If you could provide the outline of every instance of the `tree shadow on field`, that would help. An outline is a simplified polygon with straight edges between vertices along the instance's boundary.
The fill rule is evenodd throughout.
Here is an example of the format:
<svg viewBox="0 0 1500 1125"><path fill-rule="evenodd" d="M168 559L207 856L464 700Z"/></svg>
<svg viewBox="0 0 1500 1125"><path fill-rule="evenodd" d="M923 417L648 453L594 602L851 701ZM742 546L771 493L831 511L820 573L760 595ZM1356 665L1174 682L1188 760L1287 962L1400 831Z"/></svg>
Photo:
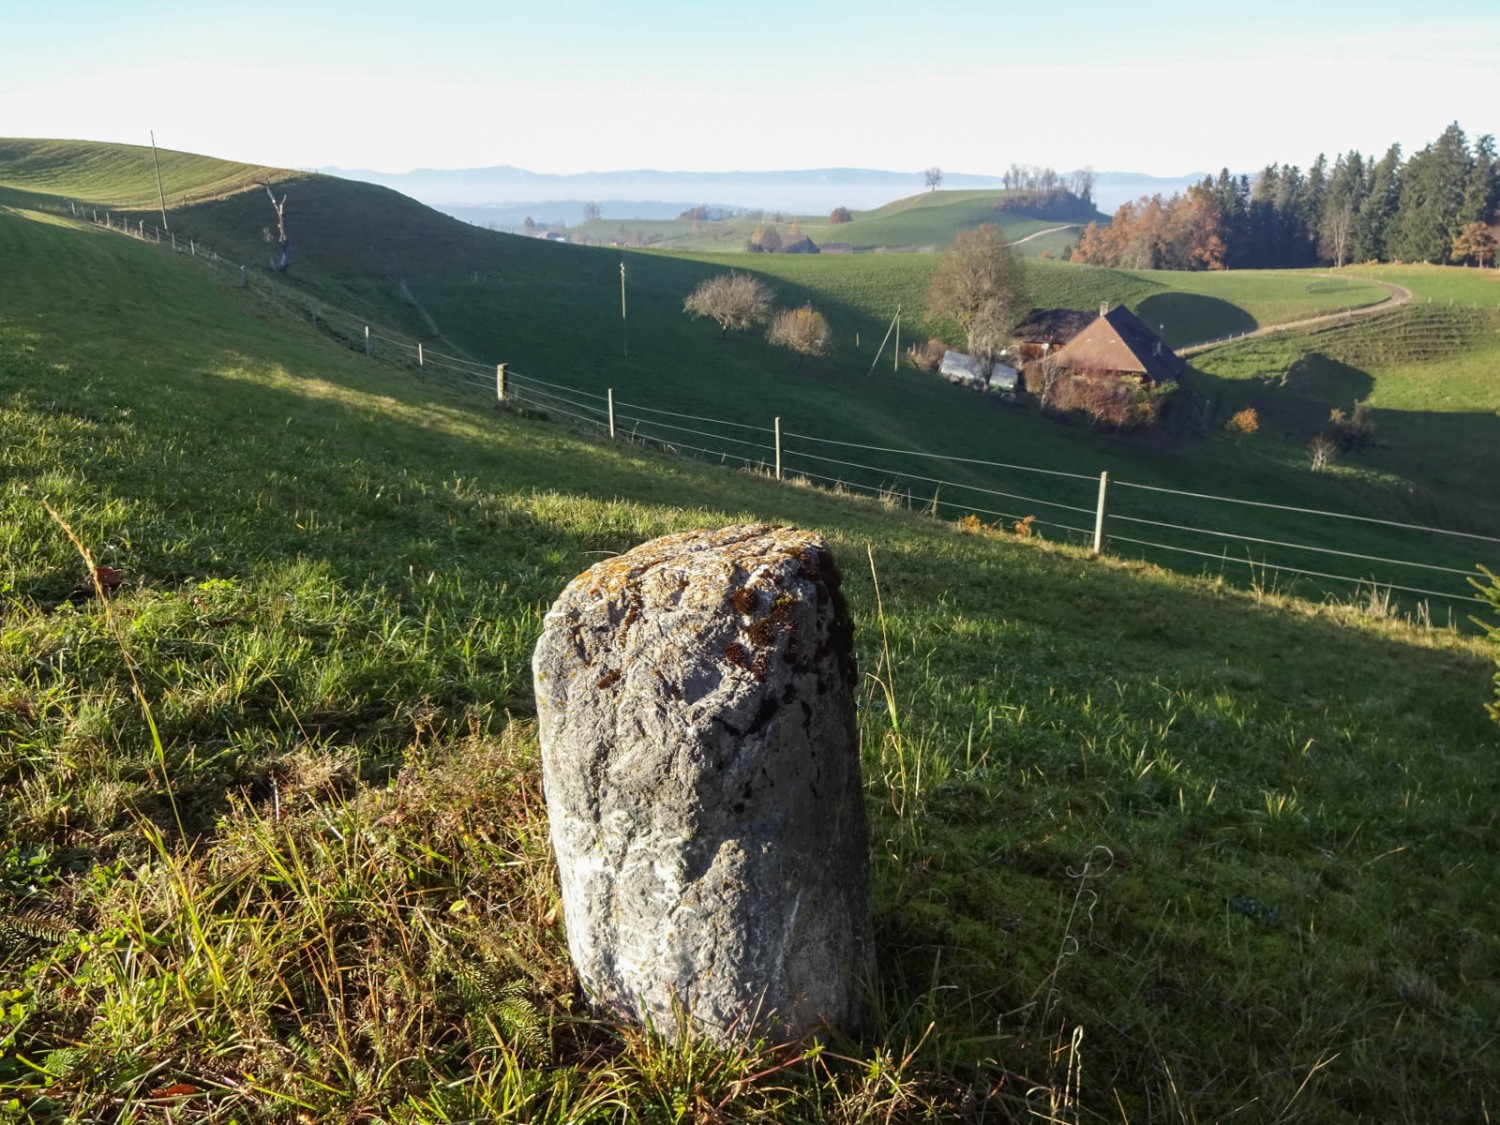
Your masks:
<svg viewBox="0 0 1500 1125"><path fill-rule="evenodd" d="M1169 292L1155 294L1142 301L1135 312L1154 332L1160 327L1167 345L1175 348L1225 336L1251 331L1258 327L1258 322L1240 307L1219 298L1190 293Z"/></svg>

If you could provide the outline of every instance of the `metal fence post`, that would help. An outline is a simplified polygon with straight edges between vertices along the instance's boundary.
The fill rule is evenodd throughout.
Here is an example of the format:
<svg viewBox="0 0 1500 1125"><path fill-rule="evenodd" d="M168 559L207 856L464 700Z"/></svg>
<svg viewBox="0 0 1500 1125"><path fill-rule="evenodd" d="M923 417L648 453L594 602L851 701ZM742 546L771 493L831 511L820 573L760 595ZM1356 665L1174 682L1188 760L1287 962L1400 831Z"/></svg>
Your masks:
<svg viewBox="0 0 1500 1125"><path fill-rule="evenodd" d="M612 388L607 388L608 402L609 437L613 440L616 436L615 411L614 393Z"/></svg>
<svg viewBox="0 0 1500 1125"><path fill-rule="evenodd" d="M1093 542L1093 553L1097 555L1104 553L1104 530L1106 514L1106 499L1109 476L1107 471L1100 473L1100 479Z"/></svg>
<svg viewBox="0 0 1500 1125"><path fill-rule="evenodd" d="M782 478L782 449L781 426L781 419L778 415L774 421L775 447L775 477L779 482Z"/></svg>
<svg viewBox="0 0 1500 1125"><path fill-rule="evenodd" d="M505 392L506 364L501 363L496 365L496 379L497 401L503 404L505 401Z"/></svg>
<svg viewBox="0 0 1500 1125"><path fill-rule="evenodd" d="M369 325L364 325L364 350L367 358L371 357L371 334Z"/></svg>

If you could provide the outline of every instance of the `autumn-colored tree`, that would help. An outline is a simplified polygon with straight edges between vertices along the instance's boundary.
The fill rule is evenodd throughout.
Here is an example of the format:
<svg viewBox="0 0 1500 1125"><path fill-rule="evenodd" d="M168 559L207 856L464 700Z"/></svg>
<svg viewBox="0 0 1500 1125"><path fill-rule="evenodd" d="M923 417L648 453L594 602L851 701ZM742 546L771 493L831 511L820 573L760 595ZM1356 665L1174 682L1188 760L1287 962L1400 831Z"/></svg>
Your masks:
<svg viewBox="0 0 1500 1125"><path fill-rule="evenodd" d="M1164 199L1160 194L1121 204L1108 228L1092 223L1086 227L1072 255L1072 261L1135 269L1157 268L1186 270L1224 268L1227 249L1221 230L1221 213L1210 184L1196 184L1186 194Z"/></svg>
<svg viewBox="0 0 1500 1125"><path fill-rule="evenodd" d="M769 343L787 348L797 353L796 369L800 369L803 359L807 356L820 356L828 354L831 348L831 333L827 319L809 304L799 308L780 312L772 319L767 336Z"/></svg>
<svg viewBox="0 0 1500 1125"><path fill-rule="evenodd" d="M706 280L698 285L684 302L684 311L695 318L706 317L714 320L721 326L721 338L727 337L729 330L745 330L769 318L774 293L764 282L748 274L733 271Z"/></svg>
<svg viewBox="0 0 1500 1125"><path fill-rule="evenodd" d="M1258 413L1254 407L1247 407L1234 414L1228 421L1225 427L1228 432L1241 435L1249 435L1257 433L1260 428Z"/></svg>
<svg viewBox="0 0 1500 1125"><path fill-rule="evenodd" d="M832 211L829 219L830 225L836 225L852 221L853 216L850 210L844 206L839 206Z"/></svg>
<svg viewBox="0 0 1500 1125"><path fill-rule="evenodd" d="M939 260L928 293L927 312L930 319L952 321L966 334L968 355L988 361L1009 345L1011 331L1029 308L1022 263L995 223L987 223L961 232Z"/></svg>
<svg viewBox="0 0 1500 1125"><path fill-rule="evenodd" d="M1497 244L1494 232L1488 225L1482 222L1473 222L1464 226L1454 238L1452 246L1452 258L1456 261L1475 260L1480 268L1484 267L1487 261L1494 262L1496 254Z"/></svg>

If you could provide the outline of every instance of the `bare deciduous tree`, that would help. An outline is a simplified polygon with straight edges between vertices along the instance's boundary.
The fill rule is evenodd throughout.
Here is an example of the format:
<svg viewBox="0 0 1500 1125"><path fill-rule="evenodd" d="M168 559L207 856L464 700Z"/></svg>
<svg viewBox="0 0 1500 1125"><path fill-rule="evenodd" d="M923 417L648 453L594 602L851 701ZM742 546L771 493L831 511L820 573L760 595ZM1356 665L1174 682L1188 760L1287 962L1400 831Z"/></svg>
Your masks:
<svg viewBox="0 0 1500 1125"><path fill-rule="evenodd" d="M932 166L925 170L924 175L924 181L930 190L935 190L941 183L943 179L943 173L940 167L936 166Z"/></svg>
<svg viewBox="0 0 1500 1125"><path fill-rule="evenodd" d="M287 196L284 191L279 201L268 183L262 183L273 207L276 217L276 227L274 233L269 226L263 229L263 236L266 242L275 244L277 250L271 261L272 268L283 273L289 268L291 260L290 245L284 217L284 212Z"/></svg>
<svg viewBox="0 0 1500 1125"><path fill-rule="evenodd" d="M602 210L601 204L596 201L586 201L583 205L583 221L588 222L596 221L601 218Z"/></svg>
<svg viewBox="0 0 1500 1125"><path fill-rule="evenodd" d="M1323 472L1339 451L1338 441L1326 433L1319 433L1309 442L1308 451L1310 462L1310 466L1313 472Z"/></svg>
<svg viewBox="0 0 1500 1125"><path fill-rule="evenodd" d="M960 233L940 259L929 289L927 306L928 318L953 321L966 335L968 353L978 359L990 361L1008 345L1011 331L1028 309L1022 264L996 224L987 223Z"/></svg>
<svg viewBox="0 0 1500 1125"><path fill-rule="evenodd" d="M806 356L821 356L829 353L831 346L831 334L827 319L809 304L797 309L785 310L777 314L771 323L767 336L769 342L775 345L786 347L797 353L796 368L800 369L802 361Z"/></svg>
<svg viewBox="0 0 1500 1125"><path fill-rule="evenodd" d="M1330 206L1324 216L1320 242L1323 255L1332 259L1336 268L1342 267L1347 261L1356 223L1357 211L1352 201L1346 200Z"/></svg>
<svg viewBox="0 0 1500 1125"><path fill-rule="evenodd" d="M766 284L749 274L732 271L701 282L685 300L684 311L694 317L708 317L721 326L721 338L725 338L730 330L745 330L769 318L774 293Z"/></svg>

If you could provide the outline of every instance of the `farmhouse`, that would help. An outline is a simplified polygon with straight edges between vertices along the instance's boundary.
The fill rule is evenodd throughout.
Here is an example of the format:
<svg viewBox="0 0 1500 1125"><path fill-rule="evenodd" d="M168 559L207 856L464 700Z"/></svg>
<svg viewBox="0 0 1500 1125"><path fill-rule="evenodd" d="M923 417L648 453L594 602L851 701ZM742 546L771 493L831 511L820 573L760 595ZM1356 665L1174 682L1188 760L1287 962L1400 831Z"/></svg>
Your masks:
<svg viewBox="0 0 1500 1125"><path fill-rule="evenodd" d="M1139 318L1122 306L1111 307L1105 302L1094 317L1065 310L1047 310L1044 315L1027 318L1034 334L1045 336L1042 340L1019 341L1017 348L1028 347L1035 357L1025 364L1023 376L1026 391L1037 395L1043 409L1087 415L1093 424L1123 429L1155 424L1163 401L1159 388L1172 388L1186 365ZM1087 323L1078 328L1078 317L1087 318ZM1060 337L1068 337L1060 346L1054 346Z"/></svg>
<svg viewBox="0 0 1500 1125"><path fill-rule="evenodd" d="M1186 365L1141 320L1123 306L1111 307L1106 303L1100 306L1099 315L1059 348L1051 351L1050 362L1056 367L1072 373L1121 378L1149 386L1175 382Z"/></svg>
<svg viewBox="0 0 1500 1125"><path fill-rule="evenodd" d="M789 238L781 247L780 252L786 254L817 254L821 252L819 247L806 235L800 235L794 238Z"/></svg>

